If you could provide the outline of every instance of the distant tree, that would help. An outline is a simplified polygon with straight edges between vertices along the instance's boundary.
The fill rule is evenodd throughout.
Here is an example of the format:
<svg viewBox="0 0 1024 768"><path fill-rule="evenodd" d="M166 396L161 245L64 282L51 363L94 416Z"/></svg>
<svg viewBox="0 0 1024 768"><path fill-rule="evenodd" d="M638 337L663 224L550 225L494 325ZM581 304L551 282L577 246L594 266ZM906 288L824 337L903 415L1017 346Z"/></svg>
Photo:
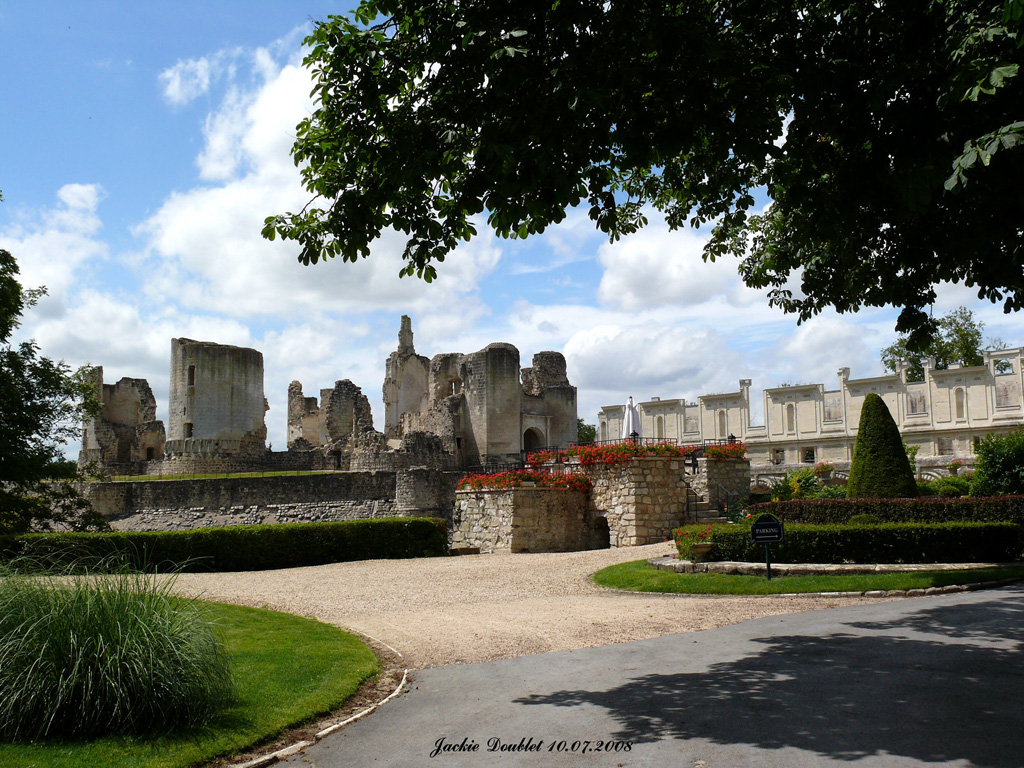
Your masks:
<svg viewBox="0 0 1024 768"><path fill-rule="evenodd" d="M0 249L0 533L21 533L33 530L50 530L55 527L74 530L98 530L107 527L104 521L75 490L70 481L77 478L77 465L64 459L61 448L66 441L79 435L82 416L97 409L94 391L80 374L75 374L64 362L55 362L40 355L37 345L32 340L13 345L11 338L24 309L35 303L44 289L24 290L16 278L19 272L16 261L8 251Z"/></svg>
<svg viewBox="0 0 1024 768"><path fill-rule="evenodd" d="M1018 429L1008 434L988 434L975 447L976 461L974 474L971 479L970 490L972 495L980 496L1024 494L1024 429Z"/></svg>
<svg viewBox="0 0 1024 768"><path fill-rule="evenodd" d="M879 395L870 392L864 399L847 487L847 498L904 498L917 496L917 485L898 429L886 405Z"/></svg>
<svg viewBox="0 0 1024 768"><path fill-rule="evenodd" d="M597 429L595 425L586 424L582 418L578 418L578 425L577 444L585 444L592 443L595 441L597 433Z"/></svg>
<svg viewBox="0 0 1024 768"><path fill-rule="evenodd" d="M895 342L881 351L880 357L885 369L891 373L898 373L900 360L908 361L908 380L919 381L924 379L923 365L925 358L934 357L939 370L947 369L952 363L964 366L983 365L983 350L988 349L1001 349L1007 346L1000 338L983 338L984 322L975 318L974 312L962 306L936 320L936 332L926 346L916 351L910 348L910 338L908 334L901 334ZM998 361L995 368L1004 373L1009 367L1005 361Z"/></svg>
<svg viewBox="0 0 1024 768"><path fill-rule="evenodd" d="M865 306L902 306L897 327L918 346L935 330L926 311L942 281L962 282L1010 311L1024 307L1024 195L1024 121L1021 113L1024 0L915 0L910 3L734 0L639 3L591 0L512 3L503 1L363 0L350 18L336 15L315 24L304 63L313 72L314 111L297 126L292 155L311 198L303 209L266 218L263 235L297 241L302 264L335 257L356 262L388 228L406 237L404 274L434 279L438 261L476 234L479 217L501 237L528 237L564 220L567 210L578 205L612 241L640 229L656 209L671 228L712 225L704 258L739 255L741 278L751 287L769 289L769 302L804 320L831 306L843 313ZM759 214L752 210L758 189L767 189L773 205Z"/></svg>

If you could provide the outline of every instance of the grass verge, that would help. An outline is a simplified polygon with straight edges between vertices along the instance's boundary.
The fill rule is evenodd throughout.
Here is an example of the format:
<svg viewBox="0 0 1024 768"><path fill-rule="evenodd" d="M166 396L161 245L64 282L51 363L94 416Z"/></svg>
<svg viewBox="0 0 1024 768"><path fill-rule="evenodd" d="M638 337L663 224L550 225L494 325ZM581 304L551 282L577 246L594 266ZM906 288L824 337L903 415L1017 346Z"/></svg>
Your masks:
<svg viewBox="0 0 1024 768"><path fill-rule="evenodd" d="M792 593L838 592L858 592L876 590L908 590L1024 577L1024 566L952 571L933 571L843 575L821 575L774 577L769 581L763 576L752 576L709 573L681 574L654 569L644 559L607 567L591 577L596 584L611 588L640 592L733 595L762 595Z"/></svg>
<svg viewBox="0 0 1024 768"><path fill-rule="evenodd" d="M334 709L356 692L362 682L378 671L379 665L372 651L352 635L325 624L279 612L212 603L209 610L217 622L217 632L224 641L235 678L237 701L206 726L153 737L110 737L87 741L48 741L33 743L0 743L0 766L7 768L121 768L182 768L241 750L271 739L283 730Z"/></svg>

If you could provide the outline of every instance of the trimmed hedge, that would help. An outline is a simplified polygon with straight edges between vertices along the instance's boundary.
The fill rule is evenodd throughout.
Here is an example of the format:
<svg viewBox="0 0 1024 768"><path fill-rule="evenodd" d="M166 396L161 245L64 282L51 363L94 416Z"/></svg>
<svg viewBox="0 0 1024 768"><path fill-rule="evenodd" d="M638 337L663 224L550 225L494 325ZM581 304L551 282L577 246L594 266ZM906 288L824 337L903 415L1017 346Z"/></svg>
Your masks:
<svg viewBox="0 0 1024 768"><path fill-rule="evenodd" d="M983 562L1007 562L1020 560L1024 547L1024 532L1018 525L1008 522L958 522L937 524L893 523L873 525L827 525L787 524L783 541L770 545L772 561L792 563L912 563ZM752 543L748 526L714 526L708 540L714 544L709 559L719 561L764 562L766 545ZM692 526L693 531L704 530L699 526Z"/></svg>
<svg viewBox="0 0 1024 768"><path fill-rule="evenodd" d="M85 567L127 567L152 572L186 571L201 572L269 570L359 560L439 556L448 554L447 524L438 518L388 518L356 521L218 527L166 532L57 533L0 536L0 562L28 556L35 566L48 568Z"/></svg>
<svg viewBox="0 0 1024 768"><path fill-rule="evenodd" d="M966 521L984 522L1009 521L1024 526L1024 496L1002 496L997 497L963 498L932 497L909 499L844 499L798 500L763 503L749 507L748 511L755 517L762 513L770 513L788 523L842 524L848 522L854 515L867 514L875 516L882 522L943 522Z"/></svg>

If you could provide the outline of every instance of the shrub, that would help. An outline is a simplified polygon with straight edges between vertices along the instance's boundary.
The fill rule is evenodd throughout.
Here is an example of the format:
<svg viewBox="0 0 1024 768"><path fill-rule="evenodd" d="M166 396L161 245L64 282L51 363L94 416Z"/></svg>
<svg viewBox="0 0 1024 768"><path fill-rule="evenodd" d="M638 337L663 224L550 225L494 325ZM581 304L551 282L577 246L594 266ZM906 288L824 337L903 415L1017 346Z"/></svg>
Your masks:
<svg viewBox="0 0 1024 768"><path fill-rule="evenodd" d="M976 459L975 470L971 483L971 495L980 496L1015 494L1024 494L1024 428L1003 435L991 434L985 436L975 448Z"/></svg>
<svg viewBox="0 0 1024 768"><path fill-rule="evenodd" d="M861 526L868 525L873 525L881 523L881 520L875 515L867 513L863 513L850 517L849 524Z"/></svg>
<svg viewBox="0 0 1024 768"><path fill-rule="evenodd" d="M959 476L949 476L933 479L929 484L932 495L950 498L970 496L970 481L968 478Z"/></svg>
<svg viewBox="0 0 1024 768"><path fill-rule="evenodd" d="M1021 528L1013 523L977 523L959 522L934 524L895 523L864 525L832 525L786 524L784 541L770 544L773 561L797 563L918 563L953 562L1003 562L1019 560L1023 546ZM764 544L753 544L748 527L721 525L714 527L707 537L713 544L710 559L720 561L764 562ZM692 534L700 528L688 526L679 531Z"/></svg>
<svg viewBox="0 0 1024 768"><path fill-rule="evenodd" d="M770 513L786 522L827 523L846 523L855 515L866 513L874 515L884 522L1012 521L1024 527L1024 495L999 497L886 499L795 500L782 502L770 502L749 507L753 514Z"/></svg>
<svg viewBox="0 0 1024 768"><path fill-rule="evenodd" d="M91 567L113 560L130 567L150 571L245 571L287 568L357 560L439 556L448 553L446 522L436 518L389 518L384 519L323 523L236 526L164 532L63 533L0 537L0 558L7 560L28 555L48 568L66 567L74 563L84 563Z"/></svg>
<svg viewBox="0 0 1024 768"><path fill-rule="evenodd" d="M150 576L122 573L111 576L27 577L5 574L0 583L0 738L29 740L47 737L95 737L112 733L128 734L160 731L179 726L204 724L231 699L232 688L227 659L202 609L194 602L170 596L171 581Z"/></svg>
<svg viewBox="0 0 1024 768"><path fill-rule="evenodd" d="M852 498L899 498L916 496L917 488L913 473L897 427L889 411L881 397L871 392L864 399L847 489L847 497Z"/></svg>

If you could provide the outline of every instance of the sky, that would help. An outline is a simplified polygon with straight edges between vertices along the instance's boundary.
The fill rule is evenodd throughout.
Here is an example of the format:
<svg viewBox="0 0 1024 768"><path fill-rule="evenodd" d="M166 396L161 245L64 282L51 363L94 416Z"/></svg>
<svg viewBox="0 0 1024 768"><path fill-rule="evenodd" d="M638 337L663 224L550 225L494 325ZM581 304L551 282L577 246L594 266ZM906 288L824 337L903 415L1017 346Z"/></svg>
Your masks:
<svg viewBox="0 0 1024 768"><path fill-rule="evenodd" d="M124 377L147 378L157 399L157 418L167 419L170 339L180 337L255 348L264 354L268 440L277 451L285 449L287 384L298 379L309 397L347 377L363 389L382 430L384 362L396 346L401 314L411 316L417 353L472 352L498 341L515 344L526 367L535 353L551 349L565 354L570 382L578 388L579 415L594 424L600 407L653 397L695 399L703 394L737 391L740 378L751 378L754 421L760 419L760 390L782 384L822 383L836 389L838 368L850 367L853 379L882 374L879 351L894 341L897 309L872 309L853 314L824 313L803 324L768 305L766 293L743 286L732 258L706 264L700 257L706 233L690 229L671 232L654 214L647 228L612 245L593 228L584 211L571 211L565 222L523 242L498 239L485 230L438 266L439 278L431 284L398 276L402 242L396 234L380 238L368 259L353 265L334 260L307 267L296 262L296 244L264 241L260 234L265 216L300 209L308 199L290 155L295 125L313 110L310 75L302 68L302 41L314 20L348 10L353 3L206 0L202 3L6 0L0 10L0 242L18 260L24 287L46 286L49 294L24 316L20 337L35 339L44 355L77 365L102 365L107 384ZM933 310L937 316L965 304L986 324L985 334L1015 346L1024 344L1020 315L1006 315L961 285L944 285Z"/></svg>

